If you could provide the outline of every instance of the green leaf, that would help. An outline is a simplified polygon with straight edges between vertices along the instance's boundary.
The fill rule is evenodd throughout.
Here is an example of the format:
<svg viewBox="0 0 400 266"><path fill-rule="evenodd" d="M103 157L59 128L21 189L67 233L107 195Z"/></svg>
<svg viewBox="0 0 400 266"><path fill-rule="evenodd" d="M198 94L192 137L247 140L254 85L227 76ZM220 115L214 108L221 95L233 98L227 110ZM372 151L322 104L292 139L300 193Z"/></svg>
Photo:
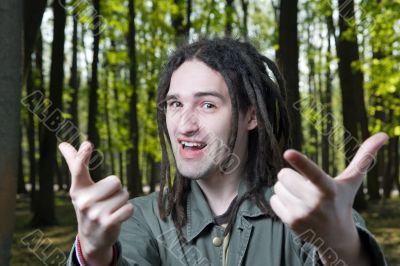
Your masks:
<svg viewBox="0 0 400 266"><path fill-rule="evenodd" d="M396 136L400 136L400 126L396 126L394 129L394 135Z"/></svg>

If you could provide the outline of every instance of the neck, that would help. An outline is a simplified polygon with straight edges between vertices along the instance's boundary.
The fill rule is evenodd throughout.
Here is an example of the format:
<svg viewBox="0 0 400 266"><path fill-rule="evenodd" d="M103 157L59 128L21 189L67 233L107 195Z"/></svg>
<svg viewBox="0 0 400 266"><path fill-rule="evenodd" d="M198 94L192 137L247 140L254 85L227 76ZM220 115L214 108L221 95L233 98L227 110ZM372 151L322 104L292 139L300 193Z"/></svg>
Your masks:
<svg viewBox="0 0 400 266"><path fill-rule="evenodd" d="M238 170L231 174L227 175L218 172L214 175L207 178L198 180L196 181L202 190L214 215L220 215L225 213L233 199L235 198L238 193L239 186L242 176L243 171L238 169Z"/></svg>

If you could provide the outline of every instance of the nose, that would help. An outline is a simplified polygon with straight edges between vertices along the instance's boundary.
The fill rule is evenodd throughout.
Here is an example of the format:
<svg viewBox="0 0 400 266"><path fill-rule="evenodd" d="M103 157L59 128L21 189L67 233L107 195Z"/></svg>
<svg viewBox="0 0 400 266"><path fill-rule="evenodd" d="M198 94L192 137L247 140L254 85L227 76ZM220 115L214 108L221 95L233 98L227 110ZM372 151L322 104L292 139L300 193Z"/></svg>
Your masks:
<svg viewBox="0 0 400 266"><path fill-rule="evenodd" d="M196 134L199 130L199 121L197 116L194 111L189 110L185 110L181 116L178 125L178 132L183 135L187 135L190 136Z"/></svg>

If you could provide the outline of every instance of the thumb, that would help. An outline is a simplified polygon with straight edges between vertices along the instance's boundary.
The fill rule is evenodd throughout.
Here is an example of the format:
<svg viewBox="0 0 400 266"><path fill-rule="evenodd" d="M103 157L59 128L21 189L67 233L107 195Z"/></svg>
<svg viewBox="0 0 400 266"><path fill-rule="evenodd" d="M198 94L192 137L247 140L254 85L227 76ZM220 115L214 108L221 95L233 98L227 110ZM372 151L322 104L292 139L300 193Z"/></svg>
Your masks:
<svg viewBox="0 0 400 266"><path fill-rule="evenodd" d="M375 156L378 151L384 144L387 140L389 136L385 133L382 132L375 134L364 141L351 162L347 168L336 179L343 180L347 180L354 184L358 188L362 181L363 176L369 171L371 165L375 164Z"/></svg>
<svg viewBox="0 0 400 266"><path fill-rule="evenodd" d="M90 174L88 168L89 159L93 149L91 142L85 141L81 145L78 151L70 144L66 142L64 142L59 145L59 149L66 161L69 169L71 173L71 189L82 187L86 187L94 184L93 180L91 179Z"/></svg>

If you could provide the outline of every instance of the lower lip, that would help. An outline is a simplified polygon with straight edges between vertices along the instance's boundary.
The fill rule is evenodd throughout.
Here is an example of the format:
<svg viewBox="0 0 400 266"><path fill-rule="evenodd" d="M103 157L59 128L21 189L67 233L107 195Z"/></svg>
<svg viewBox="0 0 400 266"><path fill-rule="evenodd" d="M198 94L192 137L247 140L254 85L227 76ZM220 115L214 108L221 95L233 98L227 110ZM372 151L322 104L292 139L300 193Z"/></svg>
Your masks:
<svg viewBox="0 0 400 266"><path fill-rule="evenodd" d="M199 150L193 149L184 149L180 143L179 148L179 152L182 158L187 159L191 159L195 158L200 157L202 156L206 147L203 148Z"/></svg>

